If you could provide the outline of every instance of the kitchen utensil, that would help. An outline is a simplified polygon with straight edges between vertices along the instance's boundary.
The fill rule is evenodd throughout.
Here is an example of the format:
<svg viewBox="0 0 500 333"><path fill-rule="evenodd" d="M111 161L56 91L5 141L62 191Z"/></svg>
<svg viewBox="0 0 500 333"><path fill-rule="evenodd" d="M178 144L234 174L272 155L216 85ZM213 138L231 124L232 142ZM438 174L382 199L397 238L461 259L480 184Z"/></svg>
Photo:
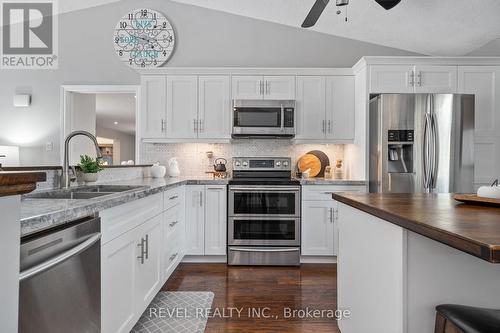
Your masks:
<svg viewBox="0 0 500 333"><path fill-rule="evenodd" d="M176 157L174 157L170 159L168 163L168 172L170 177L177 177L181 174L180 173L178 162Z"/></svg>
<svg viewBox="0 0 500 333"><path fill-rule="evenodd" d="M226 172L226 168L227 160L223 158L217 158L214 162L214 170L217 172Z"/></svg>
<svg viewBox="0 0 500 333"><path fill-rule="evenodd" d="M299 173L300 171L303 175L309 168L309 175L310 177L314 177L318 175L321 170L321 162L318 157L312 154L308 153L307 153L300 158L297 165L298 167Z"/></svg>

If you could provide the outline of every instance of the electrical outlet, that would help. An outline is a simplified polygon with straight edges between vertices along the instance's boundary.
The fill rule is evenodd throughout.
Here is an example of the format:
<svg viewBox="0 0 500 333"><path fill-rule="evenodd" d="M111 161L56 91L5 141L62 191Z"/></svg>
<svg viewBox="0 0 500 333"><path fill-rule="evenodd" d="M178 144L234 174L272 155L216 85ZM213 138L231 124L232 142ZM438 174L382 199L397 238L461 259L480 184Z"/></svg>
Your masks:
<svg viewBox="0 0 500 333"><path fill-rule="evenodd" d="M46 151L52 151L53 149L53 142L47 142L46 145Z"/></svg>

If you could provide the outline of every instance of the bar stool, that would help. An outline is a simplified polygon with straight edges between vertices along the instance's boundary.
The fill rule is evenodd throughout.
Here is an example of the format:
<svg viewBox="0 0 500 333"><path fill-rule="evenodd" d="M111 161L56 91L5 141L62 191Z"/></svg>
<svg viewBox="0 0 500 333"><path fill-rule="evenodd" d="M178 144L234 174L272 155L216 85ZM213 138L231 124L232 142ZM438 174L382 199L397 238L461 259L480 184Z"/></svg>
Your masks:
<svg viewBox="0 0 500 333"><path fill-rule="evenodd" d="M436 307L435 333L500 333L500 310L491 309L451 304L443 304Z"/></svg>

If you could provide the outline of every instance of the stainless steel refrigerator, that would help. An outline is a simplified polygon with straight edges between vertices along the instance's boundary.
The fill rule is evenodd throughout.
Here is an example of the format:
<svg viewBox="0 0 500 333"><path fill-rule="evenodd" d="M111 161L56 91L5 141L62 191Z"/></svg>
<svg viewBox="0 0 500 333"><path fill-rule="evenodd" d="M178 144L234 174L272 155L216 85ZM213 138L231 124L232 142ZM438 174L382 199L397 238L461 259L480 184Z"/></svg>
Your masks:
<svg viewBox="0 0 500 333"><path fill-rule="evenodd" d="M442 94L379 94L371 97L369 111L369 192L410 193L414 192L463 193L474 193L473 183L474 173L474 95Z"/></svg>

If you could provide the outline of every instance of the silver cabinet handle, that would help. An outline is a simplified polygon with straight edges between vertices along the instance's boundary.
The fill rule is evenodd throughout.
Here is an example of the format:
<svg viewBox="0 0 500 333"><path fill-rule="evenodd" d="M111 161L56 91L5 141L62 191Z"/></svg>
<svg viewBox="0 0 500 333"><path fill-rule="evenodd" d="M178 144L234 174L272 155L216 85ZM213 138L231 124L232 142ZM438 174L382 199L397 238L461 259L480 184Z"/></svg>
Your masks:
<svg viewBox="0 0 500 333"><path fill-rule="evenodd" d="M174 254L169 257L169 261L173 261L178 255L178 252Z"/></svg>
<svg viewBox="0 0 500 333"><path fill-rule="evenodd" d="M166 120L162 118L161 121L161 132L165 132L166 130Z"/></svg>
<svg viewBox="0 0 500 333"><path fill-rule="evenodd" d="M171 223L170 222L169 226L172 227L176 225L177 223L178 225L178 221L175 221Z"/></svg>
<svg viewBox="0 0 500 333"><path fill-rule="evenodd" d="M331 121L332 120L328 120L328 133L331 133L332 132Z"/></svg>
<svg viewBox="0 0 500 333"><path fill-rule="evenodd" d="M334 217L334 221L337 221L338 220L338 216L339 212L338 213L338 208L334 209L334 214L335 212Z"/></svg>
<svg viewBox="0 0 500 333"><path fill-rule="evenodd" d="M149 255L149 238L148 234L146 234L145 239L145 259L148 259Z"/></svg>
<svg viewBox="0 0 500 333"><path fill-rule="evenodd" d="M66 251L54 258L47 260L47 261L28 269L20 272L19 279L21 281L43 272L80 253L84 251L100 240L101 236L100 232L92 235L85 240L74 247Z"/></svg>
<svg viewBox="0 0 500 333"><path fill-rule="evenodd" d="M266 94L270 94L270 85L269 81L266 80L265 83Z"/></svg>
<svg viewBox="0 0 500 333"><path fill-rule="evenodd" d="M259 81L259 94L262 95L264 94L264 83L261 79L261 81Z"/></svg>
<svg viewBox="0 0 500 333"><path fill-rule="evenodd" d="M193 128L194 132L197 132L197 119L193 119Z"/></svg>
<svg viewBox="0 0 500 333"><path fill-rule="evenodd" d="M204 121L203 119L199 119L199 132L203 132L204 130Z"/></svg>
<svg viewBox="0 0 500 333"><path fill-rule="evenodd" d="M333 222L333 208L329 208L329 220L332 224Z"/></svg>
<svg viewBox="0 0 500 333"><path fill-rule="evenodd" d="M141 242L136 246L140 247L140 256L137 256L137 258L141 260L141 264L144 264L145 257L145 242L144 238L141 238Z"/></svg>
<svg viewBox="0 0 500 333"><path fill-rule="evenodd" d="M418 86L422 86L422 73L423 72L419 71L417 77L417 84Z"/></svg>
<svg viewBox="0 0 500 333"><path fill-rule="evenodd" d="M413 87L414 85L415 87L415 72L413 70L410 72L409 81L409 85Z"/></svg>
<svg viewBox="0 0 500 333"><path fill-rule="evenodd" d="M203 205L203 194L200 190L199 195L199 202L201 208Z"/></svg>
<svg viewBox="0 0 500 333"><path fill-rule="evenodd" d="M175 196L169 197L169 200L173 200L178 198L178 195L173 195Z"/></svg>

